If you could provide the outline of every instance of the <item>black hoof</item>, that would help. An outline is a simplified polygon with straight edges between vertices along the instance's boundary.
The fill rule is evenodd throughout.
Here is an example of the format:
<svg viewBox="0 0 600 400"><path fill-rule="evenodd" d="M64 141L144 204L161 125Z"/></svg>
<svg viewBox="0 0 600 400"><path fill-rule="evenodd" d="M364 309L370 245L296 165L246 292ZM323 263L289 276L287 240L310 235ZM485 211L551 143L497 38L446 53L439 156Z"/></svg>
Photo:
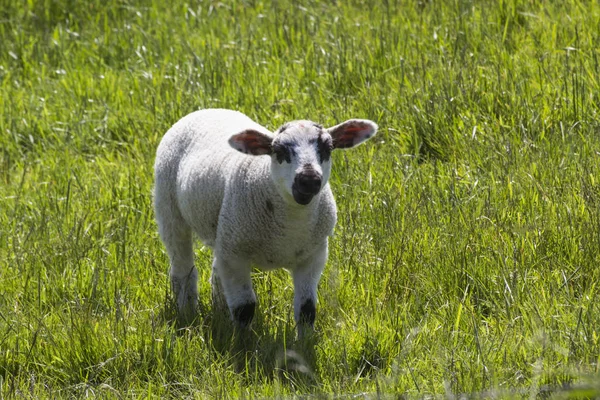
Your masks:
<svg viewBox="0 0 600 400"><path fill-rule="evenodd" d="M312 327L314 324L316 316L316 309L315 304L312 299L307 299L301 307L300 311L299 322L301 324L307 324Z"/></svg>
<svg viewBox="0 0 600 400"><path fill-rule="evenodd" d="M233 311L233 315L234 319L239 326L243 328L247 328L250 324L254 316L255 310L255 303L251 302L237 307Z"/></svg>

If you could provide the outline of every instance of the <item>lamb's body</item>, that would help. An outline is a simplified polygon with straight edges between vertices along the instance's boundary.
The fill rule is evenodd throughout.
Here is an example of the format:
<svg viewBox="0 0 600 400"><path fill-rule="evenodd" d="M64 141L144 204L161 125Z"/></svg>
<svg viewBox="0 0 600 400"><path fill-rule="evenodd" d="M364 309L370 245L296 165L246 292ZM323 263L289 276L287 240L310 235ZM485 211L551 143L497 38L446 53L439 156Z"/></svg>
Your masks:
<svg viewBox="0 0 600 400"><path fill-rule="evenodd" d="M250 279L251 264L266 269L285 267L292 272L296 289L295 310L297 320L305 310L310 321L314 320L314 304L316 300L316 287L327 256L327 239L332 234L336 219L336 206L327 179L307 205L298 204L291 193L282 189L286 180L271 171L283 162L272 157L243 154L233 148L230 139L241 132L252 131L270 139L276 136L238 111L211 109L194 112L179 121L166 133L158 148L156 162L155 209L161 237L167 248L171 262L171 278L180 311L193 315L197 297L196 276L193 259L192 230L214 252L213 275L213 290L223 290L231 314L244 325L252 319L255 298ZM312 302L312 310L304 309L307 301ZM324 166L322 173L326 179L329 172ZM257 145L250 140L249 146Z"/></svg>
<svg viewBox="0 0 600 400"><path fill-rule="evenodd" d="M287 203L278 192L269 173L271 161L270 157L255 157L238 152L229 145L228 139L235 134L250 128L272 135L269 131L239 112L219 109L198 111L183 118L168 131L159 146L156 164L156 205L158 209L174 208L166 224L189 225L203 243L221 252L226 252L248 259L257 266L264 269L282 267L293 269L298 262L312 255L317 248L324 245L336 222L335 204L328 184L322 190L318 203L307 207ZM169 193L165 199L160 193ZM178 213L183 218L174 218ZM176 193L174 200L171 193Z"/></svg>

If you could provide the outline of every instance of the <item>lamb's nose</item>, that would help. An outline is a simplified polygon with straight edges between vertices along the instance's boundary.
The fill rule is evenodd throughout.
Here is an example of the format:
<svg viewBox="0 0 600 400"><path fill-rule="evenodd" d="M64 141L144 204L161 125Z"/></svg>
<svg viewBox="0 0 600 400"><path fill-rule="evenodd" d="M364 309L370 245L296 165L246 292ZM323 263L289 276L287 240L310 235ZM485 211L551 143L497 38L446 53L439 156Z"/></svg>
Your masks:
<svg viewBox="0 0 600 400"><path fill-rule="evenodd" d="M311 168L306 168L301 172L296 175L294 183L299 191L305 194L314 194L318 193L321 187L322 179L321 173Z"/></svg>

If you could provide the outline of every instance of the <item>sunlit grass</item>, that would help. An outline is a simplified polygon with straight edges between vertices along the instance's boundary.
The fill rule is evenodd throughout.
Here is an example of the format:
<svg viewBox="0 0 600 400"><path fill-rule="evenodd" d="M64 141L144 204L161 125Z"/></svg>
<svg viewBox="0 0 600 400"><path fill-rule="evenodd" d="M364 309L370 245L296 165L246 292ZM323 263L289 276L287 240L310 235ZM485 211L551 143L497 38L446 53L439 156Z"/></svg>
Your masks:
<svg viewBox="0 0 600 400"><path fill-rule="evenodd" d="M586 1L538 2L524 1L296 2L279 1L193 2L56 0L15 2L0 1L0 396L60 397L94 395L105 397L278 397L293 394L473 394L481 397L547 394L583 396L598 395L597 370L600 354L598 292L600 256L600 5ZM379 136L353 151L335 154L331 182L338 202L339 220L320 288L316 338L310 343L294 342L291 280L284 271L254 274L260 304L252 336L239 338L210 308L209 250L198 246L202 318L196 326L180 331L173 326L166 257L157 235L151 204L154 152L161 137L176 120L195 109L209 107L237 108L273 130L286 120L308 118L329 126L351 117L374 119L380 126ZM575 392L559 391L568 385L578 388Z"/></svg>

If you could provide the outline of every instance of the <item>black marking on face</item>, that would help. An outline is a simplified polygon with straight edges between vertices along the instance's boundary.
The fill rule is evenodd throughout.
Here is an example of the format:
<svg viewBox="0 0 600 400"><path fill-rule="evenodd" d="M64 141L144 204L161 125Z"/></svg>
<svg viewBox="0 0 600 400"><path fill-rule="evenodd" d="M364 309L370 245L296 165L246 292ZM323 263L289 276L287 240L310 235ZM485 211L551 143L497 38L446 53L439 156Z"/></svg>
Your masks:
<svg viewBox="0 0 600 400"><path fill-rule="evenodd" d="M266 202L266 207L269 212L272 213L274 212L274 206L271 200L269 199L267 199Z"/></svg>
<svg viewBox="0 0 600 400"><path fill-rule="evenodd" d="M299 323L304 324L308 324L313 327L316 316L316 307L312 299L307 299L301 307L299 319Z"/></svg>
<svg viewBox="0 0 600 400"><path fill-rule="evenodd" d="M279 143L273 144L273 151L277 159L280 164L284 161L291 164L291 159L295 152L291 145L287 144Z"/></svg>
<svg viewBox="0 0 600 400"><path fill-rule="evenodd" d="M326 135L320 134L317 144L318 146L318 151L319 159L320 163L322 163L329 160L331 156L331 153L333 149L333 141L330 135Z"/></svg>
<svg viewBox="0 0 600 400"><path fill-rule="evenodd" d="M281 133L285 131L289 126L289 123L287 123L283 125L279 128L278 132Z"/></svg>
<svg viewBox="0 0 600 400"><path fill-rule="evenodd" d="M237 307L233 311L233 315L234 319L240 327L244 328L248 327L252 320L254 316L255 310L255 302L249 302Z"/></svg>

